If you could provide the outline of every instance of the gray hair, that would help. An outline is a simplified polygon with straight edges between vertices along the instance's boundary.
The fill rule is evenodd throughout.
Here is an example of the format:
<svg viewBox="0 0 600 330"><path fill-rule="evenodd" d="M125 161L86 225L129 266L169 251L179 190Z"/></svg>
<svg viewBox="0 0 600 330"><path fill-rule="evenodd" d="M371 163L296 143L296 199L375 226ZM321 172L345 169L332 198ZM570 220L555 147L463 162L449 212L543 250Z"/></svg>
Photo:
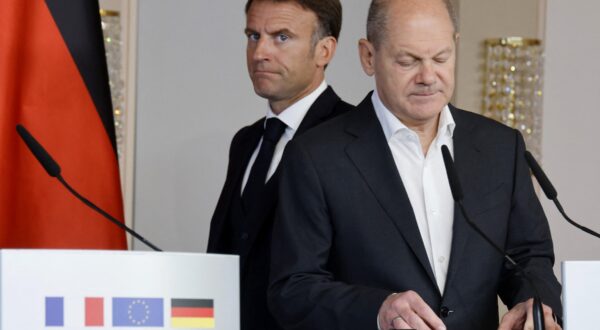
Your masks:
<svg viewBox="0 0 600 330"><path fill-rule="evenodd" d="M369 9L367 21L367 39L377 48L380 44L387 30L387 20L388 16L387 14L390 1L395 1L393 0L372 0ZM454 7L451 0L441 0L445 6L452 23L455 33L458 32L458 19Z"/></svg>

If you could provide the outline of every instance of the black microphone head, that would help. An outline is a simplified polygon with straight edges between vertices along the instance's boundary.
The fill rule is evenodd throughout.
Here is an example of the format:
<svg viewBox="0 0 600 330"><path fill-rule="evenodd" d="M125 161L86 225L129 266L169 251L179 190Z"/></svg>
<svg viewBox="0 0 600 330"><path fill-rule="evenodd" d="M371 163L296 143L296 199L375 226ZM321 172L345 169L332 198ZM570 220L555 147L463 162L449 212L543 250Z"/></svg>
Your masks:
<svg viewBox="0 0 600 330"><path fill-rule="evenodd" d="M56 177L60 175L61 170L60 166L56 162L38 142L22 125L19 124L15 127L19 135L33 154L44 168L49 175L53 177Z"/></svg>
<svg viewBox="0 0 600 330"><path fill-rule="evenodd" d="M455 170L453 160L449 150L447 146L443 145L441 148L443 158L450 187L453 197L456 202L462 201L463 197L463 192Z"/></svg>
<svg viewBox="0 0 600 330"><path fill-rule="evenodd" d="M548 199L553 200L557 198L557 192L550 181L547 177L542 169L531 153L529 151L525 151L525 157L528 164L532 172Z"/></svg>

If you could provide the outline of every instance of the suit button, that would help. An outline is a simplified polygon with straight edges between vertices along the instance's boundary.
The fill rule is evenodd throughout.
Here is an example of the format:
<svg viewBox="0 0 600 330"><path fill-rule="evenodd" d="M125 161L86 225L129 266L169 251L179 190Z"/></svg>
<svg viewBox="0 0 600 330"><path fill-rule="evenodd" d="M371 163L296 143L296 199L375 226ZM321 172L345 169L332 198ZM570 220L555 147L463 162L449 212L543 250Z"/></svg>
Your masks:
<svg viewBox="0 0 600 330"><path fill-rule="evenodd" d="M243 240L247 240L249 236L248 233L242 233L241 238Z"/></svg>
<svg viewBox="0 0 600 330"><path fill-rule="evenodd" d="M453 311L448 308L449 307L443 306L442 306L440 310L440 316L444 318L447 318Z"/></svg>

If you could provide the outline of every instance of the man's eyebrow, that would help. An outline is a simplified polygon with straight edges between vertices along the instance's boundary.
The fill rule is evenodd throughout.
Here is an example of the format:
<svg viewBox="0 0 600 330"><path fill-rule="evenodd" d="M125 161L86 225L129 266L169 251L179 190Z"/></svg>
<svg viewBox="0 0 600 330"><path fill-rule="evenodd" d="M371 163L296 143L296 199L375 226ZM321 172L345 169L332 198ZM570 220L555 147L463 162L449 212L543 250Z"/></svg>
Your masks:
<svg viewBox="0 0 600 330"><path fill-rule="evenodd" d="M271 35L276 35L283 34L291 36L295 36L296 34L287 28L282 28L280 29L275 30L272 32L267 32Z"/></svg>
<svg viewBox="0 0 600 330"><path fill-rule="evenodd" d="M442 50L436 54L435 54L434 58L435 57L448 53L451 53L452 52L452 48L451 47L447 47L449 48L446 48Z"/></svg>
<svg viewBox="0 0 600 330"><path fill-rule="evenodd" d="M410 57L416 59L420 59L421 57L407 50L400 50L397 55L397 58L408 57Z"/></svg>
<svg viewBox="0 0 600 330"><path fill-rule="evenodd" d="M290 36L296 36L296 33L292 32L290 29L286 28L280 28L282 29L278 29L271 32L267 31L268 34L271 35L275 35L284 34ZM244 30L244 34L247 35L257 33L259 32L251 28L245 28Z"/></svg>
<svg viewBox="0 0 600 330"><path fill-rule="evenodd" d="M411 57L417 59L421 59L422 57L411 52L407 50L400 50L398 56L398 57L402 57L406 56ZM440 51L433 56L434 58L441 55L448 53L450 53L452 50L451 46Z"/></svg>

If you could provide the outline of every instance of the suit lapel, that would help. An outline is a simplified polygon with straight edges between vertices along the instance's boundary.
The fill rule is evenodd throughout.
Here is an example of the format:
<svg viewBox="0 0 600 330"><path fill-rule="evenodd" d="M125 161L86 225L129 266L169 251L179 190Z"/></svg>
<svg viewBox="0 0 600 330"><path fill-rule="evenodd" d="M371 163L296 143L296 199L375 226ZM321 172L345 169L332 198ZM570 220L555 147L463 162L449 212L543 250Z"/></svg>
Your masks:
<svg viewBox="0 0 600 330"><path fill-rule="evenodd" d="M395 164L394 160L370 100L370 93L365 100L360 104L354 114L352 122L347 126L347 132L355 136L356 140L349 144L346 149L347 154L362 175L382 207L412 250L414 254L429 276L432 283L436 283L421 237L412 207Z"/></svg>
<svg viewBox="0 0 600 330"><path fill-rule="evenodd" d="M296 136L305 132L306 130L311 128L322 122L332 114L337 103L341 100L333 90L331 86L328 86L326 90L319 96L311 106L302 121L295 135Z"/></svg>
<svg viewBox="0 0 600 330"><path fill-rule="evenodd" d="M277 194L279 171L280 173L280 166L278 166L275 172L265 185L264 196L259 207L253 208L253 211L247 216L249 232L249 250L253 246L254 242L261 231L267 220L272 218L272 213L276 207L278 198ZM337 103L341 100L329 85L326 90L316 99L307 112L294 136L295 137L309 129L317 125L330 117ZM254 148L258 142L258 139L254 145ZM258 138L260 139L260 133Z"/></svg>
<svg viewBox="0 0 600 330"><path fill-rule="evenodd" d="M482 160L482 156L480 149L477 145L477 138L475 135L475 128L469 120L458 110L450 105L451 112L456 124L453 137L454 151L454 160L456 172L464 193L471 195L478 190L475 178L480 177L479 173L486 169L479 168L480 164L486 164ZM473 231L467 223L459 209L458 205L455 205L453 228L453 235L451 249L451 257L448 271L446 288L448 288L448 284L456 277L460 270L468 266L460 264L466 246L468 242L474 234ZM470 198L466 197L463 202L467 211L472 210L474 206Z"/></svg>
<svg viewBox="0 0 600 330"><path fill-rule="evenodd" d="M237 167L233 177L236 183L240 183L240 184L237 184L237 188L241 189L241 183L242 178L251 157L258 144L263 132L264 118L252 125L248 128L248 132L242 138L239 148L238 152L231 155L234 157L235 164L240 164L241 166ZM241 194L241 190L237 192Z"/></svg>
<svg viewBox="0 0 600 330"><path fill-rule="evenodd" d="M232 153L232 158L230 162L238 165L234 170L232 174L232 179L234 183L234 189L232 197L236 194L241 194L241 185L244 174L250 159L259 142L263 132L264 118L263 118L250 126L243 136L240 137L241 139L239 146Z"/></svg>
<svg viewBox="0 0 600 330"><path fill-rule="evenodd" d="M218 227L214 229L214 236L211 228L211 236L218 237L229 234L224 232L225 225L230 212L228 208L232 205L236 194L241 194L241 182L247 165L252 154L262 135L264 118L245 129L232 145L230 153L230 158L229 163L232 168L228 175L226 183L227 189L226 198L223 202L219 201L219 206L223 207L214 213L216 218L211 222ZM210 249L217 249L221 239L214 239L215 245Z"/></svg>

